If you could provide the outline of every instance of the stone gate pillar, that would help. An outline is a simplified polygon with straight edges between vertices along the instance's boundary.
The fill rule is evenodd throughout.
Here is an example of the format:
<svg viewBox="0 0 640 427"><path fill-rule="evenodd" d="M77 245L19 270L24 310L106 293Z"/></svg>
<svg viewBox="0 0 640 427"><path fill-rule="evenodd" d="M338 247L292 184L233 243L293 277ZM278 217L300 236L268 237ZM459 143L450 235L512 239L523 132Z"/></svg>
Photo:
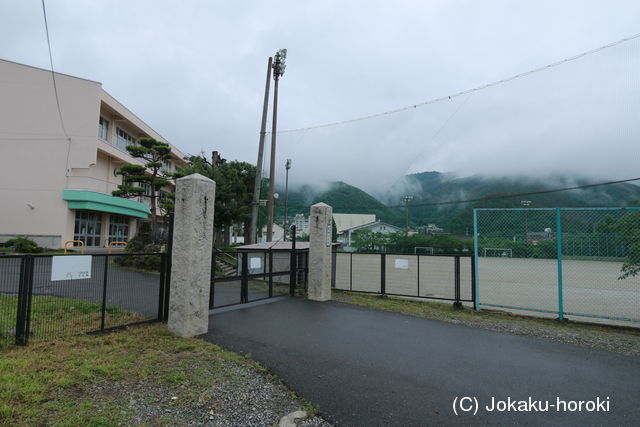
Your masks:
<svg viewBox="0 0 640 427"><path fill-rule="evenodd" d="M215 191L215 182L199 174L193 174L176 180L176 186L171 273L171 284L168 321L168 328L182 337L190 337L208 332L209 310L209 295L210 291Z"/></svg>
<svg viewBox="0 0 640 427"><path fill-rule="evenodd" d="M332 257L332 207L323 203L318 203L311 206L309 222L309 233L310 238L309 257L308 299L318 301L326 301L331 299L331 279Z"/></svg>

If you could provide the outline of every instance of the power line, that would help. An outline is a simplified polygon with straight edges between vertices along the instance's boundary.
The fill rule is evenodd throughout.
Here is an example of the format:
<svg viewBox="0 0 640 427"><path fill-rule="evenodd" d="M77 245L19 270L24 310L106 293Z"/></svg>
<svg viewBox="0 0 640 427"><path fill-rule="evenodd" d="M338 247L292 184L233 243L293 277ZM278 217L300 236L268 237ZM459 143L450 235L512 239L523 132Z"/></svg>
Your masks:
<svg viewBox="0 0 640 427"><path fill-rule="evenodd" d="M52 52L46 11L45 0L41 0L42 8L48 49L53 86L58 114L62 129L63 132L68 142L65 167L65 177L69 178L69 163L71 147L71 138L66 130L61 110L59 97L56 80L52 56Z"/></svg>
<svg viewBox="0 0 640 427"><path fill-rule="evenodd" d="M640 38L640 32L628 37L618 40L597 48L536 68L508 77L448 95L432 99L419 103L395 109L351 119L311 126L278 131L277 133L289 133L336 126L365 120L393 114L452 99L467 94L472 93L496 86L540 72L544 71L601 51L635 39Z"/></svg>
<svg viewBox="0 0 640 427"><path fill-rule="evenodd" d="M48 50L49 55L51 72L53 83L54 92L56 101L57 109L63 132L68 139L70 139L67 133L61 111L54 69L52 56L52 52L50 40L46 10L45 4L45 0L41 0L45 27Z"/></svg>
<svg viewBox="0 0 640 427"><path fill-rule="evenodd" d="M640 180L640 177L629 179L590 184L561 188L557 189L541 190L526 192L492 196L482 197L471 199L446 201L432 202L428 202L411 204L410 207L434 206L438 206L476 202L482 201L506 199L527 196L560 192L583 189L631 182ZM405 204L395 205L386 205L382 204L376 206L372 205L366 206L333 206L333 209L355 208L362 209L399 208L405 207ZM294 207L301 208L311 206L309 205L290 205L290 207Z"/></svg>

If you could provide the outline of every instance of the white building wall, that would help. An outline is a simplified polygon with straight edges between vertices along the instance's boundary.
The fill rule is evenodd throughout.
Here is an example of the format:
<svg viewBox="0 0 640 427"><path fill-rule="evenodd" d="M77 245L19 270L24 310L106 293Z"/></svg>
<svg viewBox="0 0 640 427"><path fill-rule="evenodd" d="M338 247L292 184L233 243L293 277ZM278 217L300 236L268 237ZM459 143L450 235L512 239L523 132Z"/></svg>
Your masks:
<svg viewBox="0 0 640 427"><path fill-rule="evenodd" d="M62 192L67 184L68 168L80 167L87 168L95 161L97 140L93 137L99 108L100 83L58 74L56 79L62 113L67 134L71 137L71 143L66 137L61 126L54 93L51 74L39 69L0 60L0 143L3 161L0 170L0 241L19 235L29 235L40 243L59 247L62 240L74 229L69 230L66 202L62 200Z"/></svg>
<svg viewBox="0 0 640 427"><path fill-rule="evenodd" d="M149 136L165 141L160 135L103 90L100 83L57 73L56 78L61 113L64 121L65 134L61 124L53 88L52 76L49 71L0 59L0 153L4 160L0 169L0 243L16 236L28 236L46 247L61 247L65 240L73 240L75 211L68 208L61 195L65 189L88 190L110 195L121 181L121 177L113 174L114 169L124 163L141 163L115 146L115 131L118 126L125 127L134 137ZM99 118L102 114L110 115L109 142L97 138ZM108 231L108 214L103 213L102 240L106 242ZM184 154L173 147L174 163L184 164ZM135 219L130 221L130 234L135 231Z"/></svg>

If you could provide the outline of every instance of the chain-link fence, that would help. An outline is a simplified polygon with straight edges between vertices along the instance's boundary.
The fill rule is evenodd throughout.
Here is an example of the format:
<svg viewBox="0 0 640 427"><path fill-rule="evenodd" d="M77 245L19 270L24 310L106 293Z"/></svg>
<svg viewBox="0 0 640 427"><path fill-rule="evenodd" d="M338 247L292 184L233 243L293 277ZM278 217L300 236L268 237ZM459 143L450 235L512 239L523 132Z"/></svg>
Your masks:
<svg viewBox="0 0 640 427"><path fill-rule="evenodd" d="M474 249L476 256L476 279L478 305L553 314L562 320L566 315L573 316L640 322L640 274L635 275L640 268L640 208L524 208L520 209L474 209Z"/></svg>

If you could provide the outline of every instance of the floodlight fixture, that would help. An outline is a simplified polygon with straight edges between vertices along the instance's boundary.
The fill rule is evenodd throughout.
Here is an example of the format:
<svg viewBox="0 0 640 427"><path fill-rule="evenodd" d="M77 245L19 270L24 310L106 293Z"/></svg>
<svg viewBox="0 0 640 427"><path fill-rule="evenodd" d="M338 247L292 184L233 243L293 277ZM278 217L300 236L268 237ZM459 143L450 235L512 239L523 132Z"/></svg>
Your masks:
<svg viewBox="0 0 640 427"><path fill-rule="evenodd" d="M278 80L277 79L283 75L286 68L285 60L287 55L287 49L281 49L276 52L274 59L273 67L274 71L274 79Z"/></svg>

